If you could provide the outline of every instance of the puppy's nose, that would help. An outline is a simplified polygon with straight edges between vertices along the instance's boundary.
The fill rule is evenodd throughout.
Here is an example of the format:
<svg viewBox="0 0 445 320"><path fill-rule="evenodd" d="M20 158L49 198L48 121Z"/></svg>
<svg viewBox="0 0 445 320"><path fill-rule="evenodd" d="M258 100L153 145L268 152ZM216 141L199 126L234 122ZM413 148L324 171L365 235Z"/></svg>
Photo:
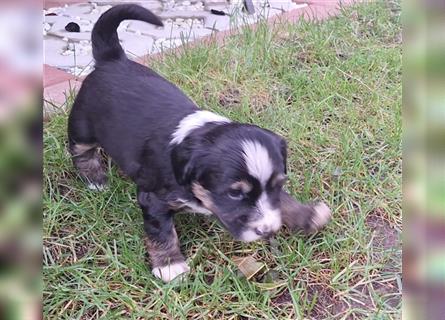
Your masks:
<svg viewBox="0 0 445 320"><path fill-rule="evenodd" d="M262 237L268 237L271 233L271 229L266 226L262 227L258 227L254 229L256 230L254 230L256 234Z"/></svg>

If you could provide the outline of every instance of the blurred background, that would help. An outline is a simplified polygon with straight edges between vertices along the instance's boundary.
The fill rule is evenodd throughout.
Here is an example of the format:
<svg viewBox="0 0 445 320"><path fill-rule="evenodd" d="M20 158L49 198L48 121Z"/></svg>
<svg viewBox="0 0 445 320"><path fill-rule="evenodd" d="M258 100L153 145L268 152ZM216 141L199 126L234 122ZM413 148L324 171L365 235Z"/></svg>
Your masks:
<svg viewBox="0 0 445 320"><path fill-rule="evenodd" d="M0 3L0 319L41 319L41 293L42 289L41 268L41 253L42 249L41 230L42 219L41 204L42 128L41 112L42 108L41 88L42 82L42 5L38 2L2 1Z"/></svg>
<svg viewBox="0 0 445 320"><path fill-rule="evenodd" d="M403 186L404 198L403 265L404 303L404 319L445 319L445 160L445 0L405 1L403 10L404 24L404 82L403 86L404 155L404 182Z"/></svg>
<svg viewBox="0 0 445 320"><path fill-rule="evenodd" d="M43 4L35 1L1 1L0 6L0 319L41 319L41 294L43 283L41 276L41 227L42 221L41 196L42 142L42 11ZM403 273L404 296L403 319L445 319L445 126L445 0L416 1L408 0L403 3L404 35L404 179L404 224Z"/></svg>

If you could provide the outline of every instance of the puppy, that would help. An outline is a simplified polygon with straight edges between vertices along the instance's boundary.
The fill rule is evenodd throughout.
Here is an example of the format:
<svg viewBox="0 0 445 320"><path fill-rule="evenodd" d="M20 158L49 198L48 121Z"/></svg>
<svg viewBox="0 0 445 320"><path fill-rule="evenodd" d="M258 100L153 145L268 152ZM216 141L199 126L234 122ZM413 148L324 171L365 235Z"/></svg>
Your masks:
<svg viewBox="0 0 445 320"><path fill-rule="evenodd" d="M269 237L280 229L282 222L280 206L280 195L286 179L286 142L278 135L254 125L238 123L208 111L201 110L177 87L150 69L128 59L119 42L116 29L122 21L128 19L144 21L162 27L162 21L151 12L137 5L127 4L115 6L103 14L96 23L92 32L93 53L96 63L94 71L86 77L77 96L69 117L68 127L69 147L74 164L91 189L102 189L107 179L97 147L102 148L137 186L137 200L142 210L148 248L154 275L167 282L189 270L181 251L173 222L173 214L179 211L192 211L215 216L236 239L247 242Z"/></svg>

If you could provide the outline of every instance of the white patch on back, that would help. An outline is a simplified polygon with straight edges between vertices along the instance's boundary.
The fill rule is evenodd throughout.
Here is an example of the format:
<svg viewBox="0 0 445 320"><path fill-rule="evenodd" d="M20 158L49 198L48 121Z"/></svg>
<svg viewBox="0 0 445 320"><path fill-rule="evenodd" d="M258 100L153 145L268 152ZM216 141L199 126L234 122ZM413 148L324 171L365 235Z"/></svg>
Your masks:
<svg viewBox="0 0 445 320"><path fill-rule="evenodd" d="M267 150L263 145L256 141L248 140L244 140L241 144L243 150L244 156L244 160L248 169L248 173L259 180L263 187L265 186L267 182L270 178L273 172L273 166L272 161Z"/></svg>
<svg viewBox="0 0 445 320"><path fill-rule="evenodd" d="M211 122L216 122L227 123L232 122L228 118L218 115L209 111L201 110L188 115L182 119L176 129L172 135L172 139L169 144L180 144L193 130L203 126L205 124Z"/></svg>

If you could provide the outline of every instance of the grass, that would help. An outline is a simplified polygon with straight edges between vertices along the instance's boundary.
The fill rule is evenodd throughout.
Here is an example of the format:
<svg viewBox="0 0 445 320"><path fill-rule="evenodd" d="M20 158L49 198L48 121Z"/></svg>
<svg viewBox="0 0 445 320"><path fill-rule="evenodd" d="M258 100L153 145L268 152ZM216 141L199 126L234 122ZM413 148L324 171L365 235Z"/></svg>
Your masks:
<svg viewBox="0 0 445 320"><path fill-rule="evenodd" d="M289 146L289 177L288 190L300 200L324 199L333 210L334 219L321 233L308 237L283 232L270 244L260 242L249 244L235 242L215 221L198 216L177 216L176 223L183 250L193 270L184 283L163 284L151 275L143 243L142 218L135 200L135 187L110 164L110 187L102 193L91 192L78 179L66 151L66 114L56 115L45 123L44 136L44 318L51 319L131 318L136 319L303 319L346 319L361 318L388 319L401 317L401 71L401 28L399 3L379 1L344 9L341 15L319 24L304 22L272 29L261 23L255 31L247 30L226 40L224 46L208 44L186 49L180 54L172 53L150 63L153 68L178 85L201 106L242 122L254 123L285 136ZM268 268L255 278L248 280L240 276L232 258L249 255L266 264Z"/></svg>

